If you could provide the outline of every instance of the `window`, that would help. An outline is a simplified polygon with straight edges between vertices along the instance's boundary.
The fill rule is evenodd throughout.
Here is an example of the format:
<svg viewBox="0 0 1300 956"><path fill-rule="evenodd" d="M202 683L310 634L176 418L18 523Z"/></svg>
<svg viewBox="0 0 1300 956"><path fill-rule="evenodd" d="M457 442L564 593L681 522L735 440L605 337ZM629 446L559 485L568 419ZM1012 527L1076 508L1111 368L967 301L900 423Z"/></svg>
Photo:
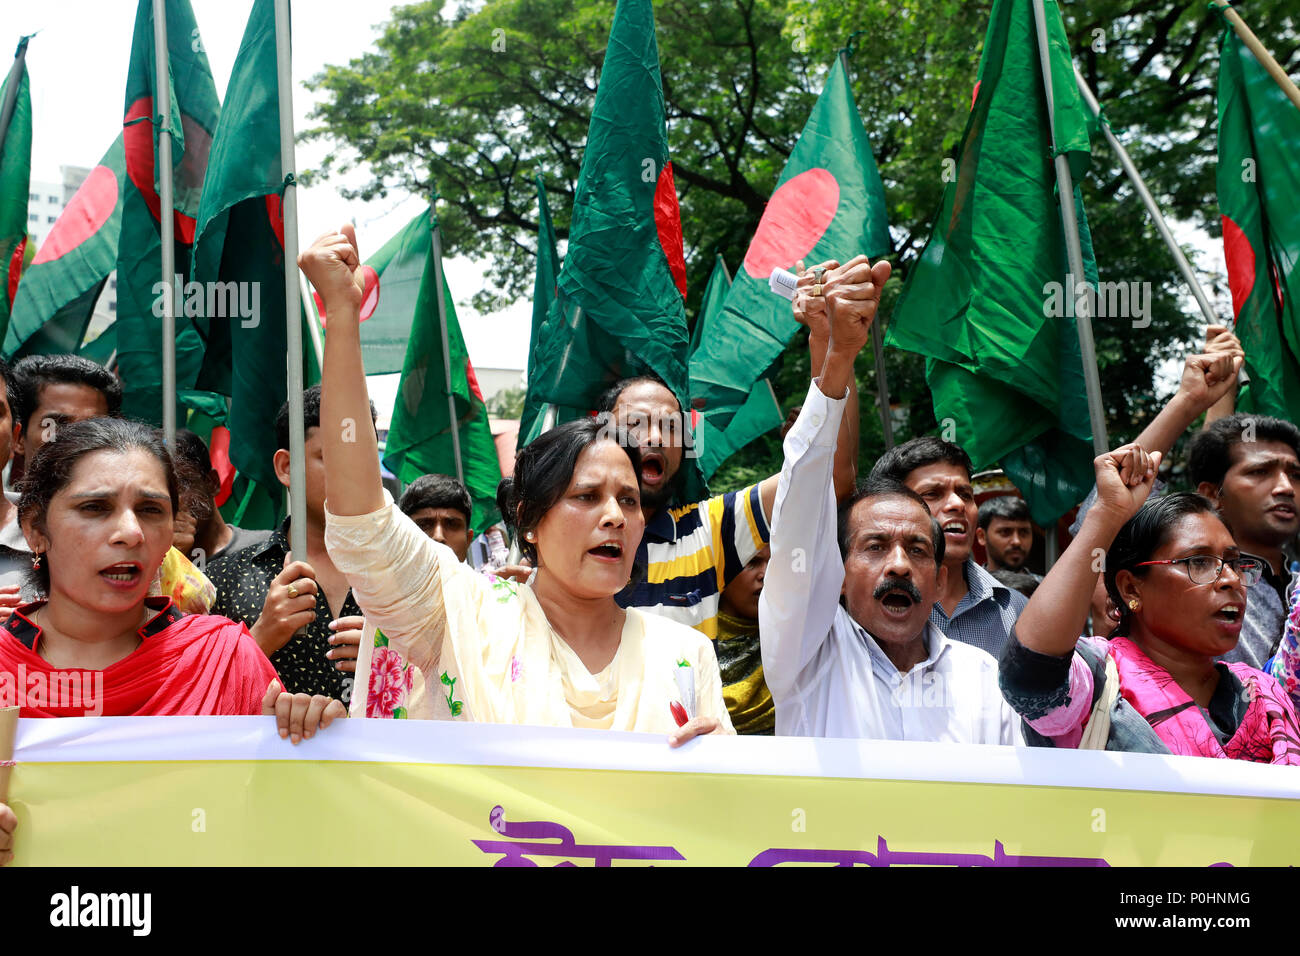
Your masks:
<svg viewBox="0 0 1300 956"><path fill-rule="evenodd" d="M38 193L29 193L29 201L39 201L40 197Z"/></svg>
<svg viewBox="0 0 1300 956"><path fill-rule="evenodd" d="M29 221L34 223L39 222L39 215L34 213L29 214Z"/></svg>
<svg viewBox="0 0 1300 956"><path fill-rule="evenodd" d="M117 289L117 282L116 278L110 279L110 287L113 291Z"/></svg>
<svg viewBox="0 0 1300 956"><path fill-rule="evenodd" d="M108 304L108 311L115 313L116 311L116 302L111 300Z"/></svg>
<svg viewBox="0 0 1300 956"><path fill-rule="evenodd" d="M56 222L57 218L56 216L47 216L47 223L52 224Z"/></svg>
<svg viewBox="0 0 1300 956"><path fill-rule="evenodd" d="M55 196L49 196L47 201L51 204L57 204L59 199Z"/></svg>

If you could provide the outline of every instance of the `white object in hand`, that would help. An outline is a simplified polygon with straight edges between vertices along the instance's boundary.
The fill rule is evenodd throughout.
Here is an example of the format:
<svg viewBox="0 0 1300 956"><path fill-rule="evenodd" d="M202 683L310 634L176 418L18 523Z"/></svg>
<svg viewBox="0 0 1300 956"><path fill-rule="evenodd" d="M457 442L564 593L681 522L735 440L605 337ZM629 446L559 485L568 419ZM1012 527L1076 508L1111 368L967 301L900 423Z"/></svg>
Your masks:
<svg viewBox="0 0 1300 956"><path fill-rule="evenodd" d="M773 269L769 281L769 286L771 291L791 301L795 299L798 278L795 274L779 267Z"/></svg>

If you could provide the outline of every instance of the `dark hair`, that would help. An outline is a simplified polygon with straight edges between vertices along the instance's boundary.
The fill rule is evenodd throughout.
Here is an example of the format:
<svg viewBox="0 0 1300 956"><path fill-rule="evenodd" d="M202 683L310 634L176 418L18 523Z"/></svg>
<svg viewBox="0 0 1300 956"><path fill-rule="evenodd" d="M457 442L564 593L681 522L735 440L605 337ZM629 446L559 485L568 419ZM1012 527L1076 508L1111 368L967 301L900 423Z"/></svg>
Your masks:
<svg viewBox="0 0 1300 956"><path fill-rule="evenodd" d="M901 482L892 478L877 476L874 473L858 486L851 497L840 506L838 514L838 537L842 560L847 557L849 541L849 519L855 506L868 499L891 497L902 497L918 504L929 518L936 567L942 564L946 546L943 531L937 520L931 516L925 501L914 491Z"/></svg>
<svg viewBox="0 0 1300 956"><path fill-rule="evenodd" d="M1254 441L1274 441L1287 444L1300 459L1300 430L1291 422L1276 418L1239 413L1216 420L1196 435L1190 445L1187 470L1190 481L1195 487L1204 481L1214 485L1221 484L1231 463L1231 448L1245 441L1244 433L1251 429Z"/></svg>
<svg viewBox="0 0 1300 956"><path fill-rule="evenodd" d="M17 413L14 405L16 398L16 390L13 384L13 372L11 366L0 357L0 379L3 379L5 387L5 399L10 408L11 416L11 422L17 422Z"/></svg>
<svg viewBox="0 0 1300 956"><path fill-rule="evenodd" d="M307 389L303 392L304 432L314 427L320 427L321 386L319 384ZM286 400L279 409L275 421L277 449L288 449L290 445L289 414L289 404ZM372 400L369 404L372 423L377 429L377 410Z"/></svg>
<svg viewBox="0 0 1300 956"><path fill-rule="evenodd" d="M1112 633L1116 636L1127 636L1133 615L1122 599L1117 584L1117 573L1126 570L1139 577L1145 575L1147 569L1136 566L1148 560L1165 542L1171 529L1182 519L1188 516L1206 513L1222 520L1209 500L1196 493L1185 492L1169 494L1148 500L1121 528L1106 555L1104 571L1104 583L1109 597L1120 613L1119 624Z"/></svg>
<svg viewBox="0 0 1300 956"><path fill-rule="evenodd" d="M578 458L585 449L599 441L608 440L619 444L630 460L634 474L640 474L640 456L638 446L625 444L623 431L614 427L608 412L568 422L544 432L521 450L516 460L513 476L503 479L498 488L498 505L510 524L517 530L519 550L536 568L537 552L535 543L525 540L526 533L535 530L544 516L563 496L571 481Z"/></svg>
<svg viewBox="0 0 1300 956"><path fill-rule="evenodd" d="M27 464L19 489L21 493L18 509L20 528L29 518L32 526L43 534L48 534L45 518L52 498L68 484L78 462L86 455L103 450L125 453L139 448L149 453L162 465L174 515L179 507L179 483L173 461L160 431L138 422L112 418L95 418L65 425L58 429L56 439L44 444ZM50 593L49 562L45 560L40 568L31 572L27 582L41 593Z"/></svg>
<svg viewBox="0 0 1300 956"><path fill-rule="evenodd" d="M122 402L122 386L117 377L106 368L88 359L72 354L32 355L19 360L13 368L13 379L9 386L10 403L16 407L15 422L21 424L26 432L29 418L39 408L41 391L50 384L82 385L99 391L105 398L108 415L114 417L120 414Z"/></svg>
<svg viewBox="0 0 1300 956"><path fill-rule="evenodd" d="M1027 597L1031 597L1037 588L1039 581L1031 574L1020 571L1013 571L1009 569L1001 569L990 572L995 579L1008 588L1018 591Z"/></svg>
<svg viewBox="0 0 1300 956"><path fill-rule="evenodd" d="M404 490L398 503L398 509L408 516L424 508L442 509L447 508L458 510L464 515L467 527L471 524L472 502L467 487L459 480L451 476L440 474L427 474L419 477Z"/></svg>
<svg viewBox="0 0 1300 956"><path fill-rule="evenodd" d="M657 384L673 394L672 389L657 375L652 372L645 373L622 379L605 389L598 398L596 408L597 413L613 411L622 392L634 385L645 383Z"/></svg>
<svg viewBox="0 0 1300 956"><path fill-rule="evenodd" d="M877 460L870 473L870 478L883 477L904 483L909 475L918 468L937 463L947 463L963 468L969 478L973 471L971 460L965 451L959 446L934 436L922 436L899 445L888 451Z"/></svg>
<svg viewBox="0 0 1300 956"><path fill-rule="evenodd" d="M1026 502L1021 498L1015 495L1002 495L985 500L980 506L978 513L978 527L986 532L994 517L1009 521L1024 522L1032 523L1030 512Z"/></svg>
<svg viewBox="0 0 1300 956"><path fill-rule="evenodd" d="M213 500L219 489L215 487L210 474L213 468L208 447L201 437L189 429L178 428L171 449L172 456L180 488L181 506L197 520L206 520L212 516Z"/></svg>

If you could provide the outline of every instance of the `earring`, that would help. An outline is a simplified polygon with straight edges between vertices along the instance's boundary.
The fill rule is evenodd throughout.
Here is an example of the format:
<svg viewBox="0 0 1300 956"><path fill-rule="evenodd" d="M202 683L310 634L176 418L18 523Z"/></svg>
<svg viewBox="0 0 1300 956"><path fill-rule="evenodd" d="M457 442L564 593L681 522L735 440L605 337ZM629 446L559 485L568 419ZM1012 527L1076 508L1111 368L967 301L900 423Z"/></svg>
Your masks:
<svg viewBox="0 0 1300 956"><path fill-rule="evenodd" d="M40 553L35 553L33 560L33 565L32 563L33 570L39 570L41 565L41 560L43 555Z"/></svg>
<svg viewBox="0 0 1300 956"><path fill-rule="evenodd" d="M525 535L525 539L530 542L535 541L535 534L532 532L527 532Z"/></svg>
<svg viewBox="0 0 1300 956"><path fill-rule="evenodd" d="M1138 609L1139 603L1138 599L1131 599L1128 603L1129 610L1134 612Z"/></svg>

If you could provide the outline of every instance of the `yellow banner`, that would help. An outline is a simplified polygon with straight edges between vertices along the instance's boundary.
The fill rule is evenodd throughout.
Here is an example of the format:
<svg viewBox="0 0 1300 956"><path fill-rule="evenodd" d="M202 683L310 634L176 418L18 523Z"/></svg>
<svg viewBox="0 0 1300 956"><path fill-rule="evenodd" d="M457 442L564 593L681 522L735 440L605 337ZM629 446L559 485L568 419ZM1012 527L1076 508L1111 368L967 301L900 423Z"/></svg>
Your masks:
<svg viewBox="0 0 1300 956"><path fill-rule="evenodd" d="M1209 760L862 741L705 739L676 752L649 735L442 724L348 720L296 748L278 739L261 717L22 721L9 801L18 814L16 865L728 865L1293 865L1300 861L1300 771ZM1125 789L1143 777L1163 790ZM910 765L920 779L897 779ZM1048 784L1052 772L1072 785ZM1192 792L1233 787L1244 792ZM638 759L653 769L628 769Z"/></svg>

